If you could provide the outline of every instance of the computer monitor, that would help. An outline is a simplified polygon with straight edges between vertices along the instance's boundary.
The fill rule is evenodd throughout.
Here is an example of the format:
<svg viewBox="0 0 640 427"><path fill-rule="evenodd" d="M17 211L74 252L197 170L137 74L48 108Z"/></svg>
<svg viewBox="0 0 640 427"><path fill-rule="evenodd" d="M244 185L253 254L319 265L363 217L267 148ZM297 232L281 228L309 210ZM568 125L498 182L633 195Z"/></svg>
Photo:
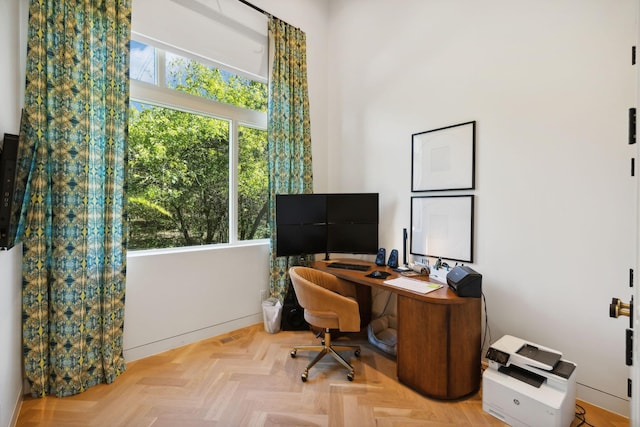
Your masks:
<svg viewBox="0 0 640 427"><path fill-rule="evenodd" d="M379 197L378 193L347 193L339 194L327 194L327 222L337 224L378 224L379 220Z"/></svg>
<svg viewBox="0 0 640 427"><path fill-rule="evenodd" d="M325 194L280 194L276 196L276 221L277 225L292 225L315 224L326 223L327 209L327 198Z"/></svg>
<svg viewBox="0 0 640 427"><path fill-rule="evenodd" d="M326 253L376 254L379 248L378 243L378 228L377 224L329 224L328 229L326 247Z"/></svg>
<svg viewBox="0 0 640 427"><path fill-rule="evenodd" d="M306 194L276 195L276 256L293 256L320 253L325 252L326 246L326 195Z"/></svg>
<svg viewBox="0 0 640 427"><path fill-rule="evenodd" d="M326 225L322 224L301 224L297 225L281 225L277 227L276 250L277 256L292 256L321 253L324 253L326 249L327 231Z"/></svg>
<svg viewBox="0 0 640 427"><path fill-rule="evenodd" d="M376 254L378 249L379 195L375 193L332 193L328 194L281 194L276 196L276 256L289 256L315 254L324 252L327 259L331 253Z"/></svg>
<svg viewBox="0 0 640 427"><path fill-rule="evenodd" d="M327 199L327 221L328 225L327 246L327 253L376 254L378 249L379 197L378 193L347 193L345 194L328 194Z"/></svg>

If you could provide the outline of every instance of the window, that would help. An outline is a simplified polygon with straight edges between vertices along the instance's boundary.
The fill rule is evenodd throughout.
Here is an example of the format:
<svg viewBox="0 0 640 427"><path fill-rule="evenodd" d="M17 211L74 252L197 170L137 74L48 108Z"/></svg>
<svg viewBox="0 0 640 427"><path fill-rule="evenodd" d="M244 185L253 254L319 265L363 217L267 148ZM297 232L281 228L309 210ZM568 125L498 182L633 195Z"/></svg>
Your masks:
<svg viewBox="0 0 640 427"><path fill-rule="evenodd" d="M268 185L267 134L265 130L241 126L239 130L238 200L238 240L247 240L267 238L271 235L268 222Z"/></svg>
<svg viewBox="0 0 640 427"><path fill-rule="evenodd" d="M131 41L131 97L129 127L129 249L150 249L201 245L267 238L269 234L267 218L268 206L268 176L266 150L266 122L267 88L265 83L248 79L186 55L166 51L141 42Z"/></svg>
<svg viewBox="0 0 640 427"><path fill-rule="evenodd" d="M130 47L130 79L150 83L156 83L156 53L154 48L139 42L132 40Z"/></svg>

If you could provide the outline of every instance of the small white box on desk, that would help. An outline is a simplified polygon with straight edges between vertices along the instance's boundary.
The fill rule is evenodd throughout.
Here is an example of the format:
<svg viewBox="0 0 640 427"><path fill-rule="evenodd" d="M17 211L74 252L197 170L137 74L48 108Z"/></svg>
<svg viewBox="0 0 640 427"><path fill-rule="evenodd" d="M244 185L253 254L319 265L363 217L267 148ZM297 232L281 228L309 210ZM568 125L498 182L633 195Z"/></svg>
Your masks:
<svg viewBox="0 0 640 427"><path fill-rule="evenodd" d="M561 359L562 354L554 350L507 335L491 346L487 353L489 367L484 371L482 388L483 410L512 426L533 427L569 427L575 415L576 379L575 364Z"/></svg>
<svg viewBox="0 0 640 427"><path fill-rule="evenodd" d="M429 274L429 278L436 280L437 280L443 283L447 283L447 275L449 272L449 270L444 268L436 269L432 268Z"/></svg>

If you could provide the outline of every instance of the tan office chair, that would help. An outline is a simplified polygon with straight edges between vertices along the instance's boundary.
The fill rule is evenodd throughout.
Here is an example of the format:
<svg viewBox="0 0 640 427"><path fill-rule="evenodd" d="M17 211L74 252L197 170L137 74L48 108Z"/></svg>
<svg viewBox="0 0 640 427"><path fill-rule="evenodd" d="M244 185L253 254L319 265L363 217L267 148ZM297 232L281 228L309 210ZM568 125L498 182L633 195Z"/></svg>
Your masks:
<svg viewBox="0 0 640 427"><path fill-rule="evenodd" d="M336 351L355 350L355 356L360 357L360 346L332 345L330 329L336 329L342 332L360 332L360 322L359 308L356 298L356 292L355 285L349 282L338 278L328 273L306 267L291 267L289 273L298 300L304 311L304 318L310 325L324 329L324 339L322 345L306 345L294 347L291 352L291 358L295 357L298 350L319 351L315 358L308 364L301 376L303 382L307 381L309 369L313 366L327 354L331 355L348 370L347 378L352 381L354 377L354 368Z"/></svg>

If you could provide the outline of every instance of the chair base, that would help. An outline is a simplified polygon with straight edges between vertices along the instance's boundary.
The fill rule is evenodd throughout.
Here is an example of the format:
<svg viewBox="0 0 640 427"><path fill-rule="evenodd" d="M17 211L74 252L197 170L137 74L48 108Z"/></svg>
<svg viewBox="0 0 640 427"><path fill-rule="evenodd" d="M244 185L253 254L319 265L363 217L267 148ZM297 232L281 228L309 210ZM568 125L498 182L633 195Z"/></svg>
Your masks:
<svg viewBox="0 0 640 427"><path fill-rule="evenodd" d="M337 345L335 346L331 344L331 336L330 331L327 327L324 332L323 345L309 345L295 346L292 350L290 354L292 358L295 358L298 350L309 351L320 351L311 362L306 367L301 376L301 380L305 382L307 381L309 369L311 368L326 355L329 354L348 370L347 377L349 381L353 381L355 372L351 364L348 363L337 351L353 350L356 357L360 357L360 346L356 345Z"/></svg>

